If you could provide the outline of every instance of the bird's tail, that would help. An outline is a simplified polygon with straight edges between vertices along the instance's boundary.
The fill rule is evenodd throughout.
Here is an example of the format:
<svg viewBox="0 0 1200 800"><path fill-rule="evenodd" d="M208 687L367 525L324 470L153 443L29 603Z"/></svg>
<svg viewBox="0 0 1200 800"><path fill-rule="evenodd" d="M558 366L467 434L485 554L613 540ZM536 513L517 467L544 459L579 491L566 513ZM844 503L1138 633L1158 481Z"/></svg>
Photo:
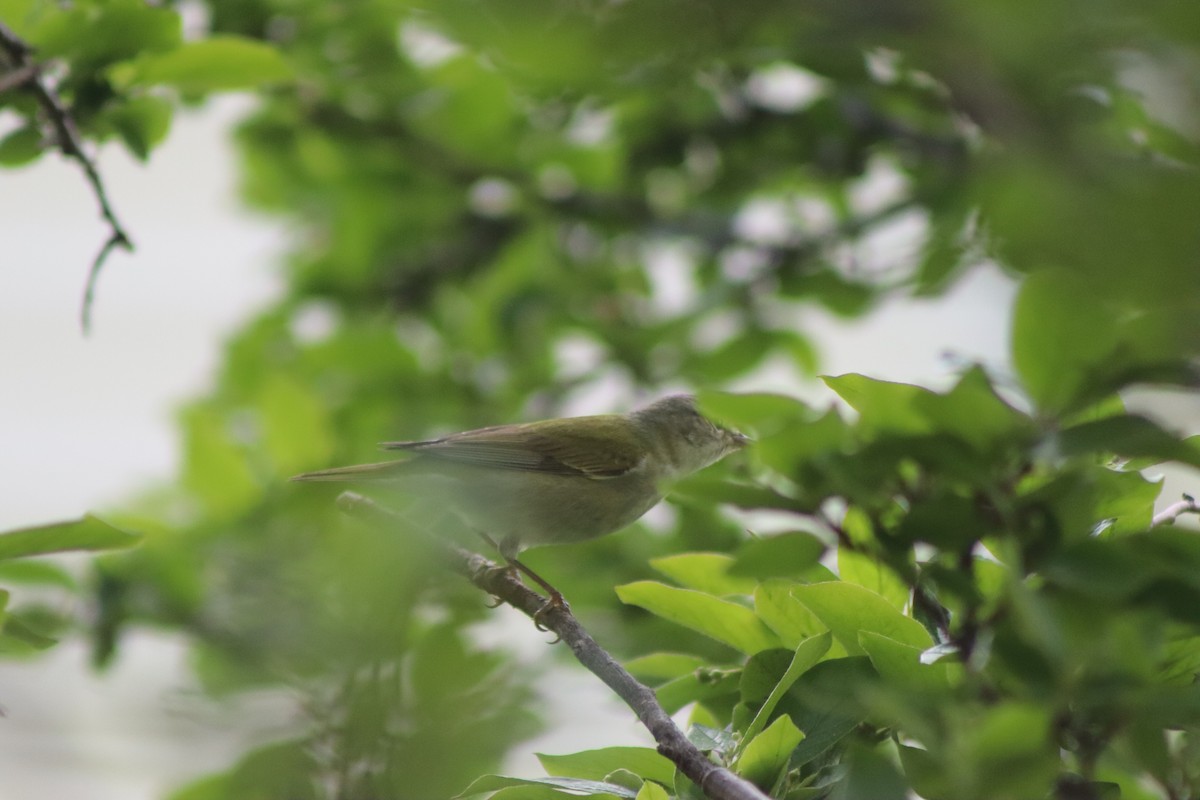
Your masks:
<svg viewBox="0 0 1200 800"><path fill-rule="evenodd" d="M292 477L290 481L313 482L365 482L393 480L406 473L410 461L400 460L348 466L303 473Z"/></svg>

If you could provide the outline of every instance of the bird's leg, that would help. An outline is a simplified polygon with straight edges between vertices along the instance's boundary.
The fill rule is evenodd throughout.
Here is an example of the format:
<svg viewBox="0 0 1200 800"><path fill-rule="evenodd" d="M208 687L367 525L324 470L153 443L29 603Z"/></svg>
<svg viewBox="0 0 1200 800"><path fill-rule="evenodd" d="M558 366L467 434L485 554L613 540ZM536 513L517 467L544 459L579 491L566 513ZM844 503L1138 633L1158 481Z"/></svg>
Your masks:
<svg viewBox="0 0 1200 800"><path fill-rule="evenodd" d="M526 575L540 587L547 592L549 599L533 615L534 626L539 630L547 630L540 622L544 615L554 608L570 609L564 597L556 588L517 558L508 556L489 534L481 531L476 531L478 535L499 552L505 559L508 565L502 569L511 572L518 571Z"/></svg>

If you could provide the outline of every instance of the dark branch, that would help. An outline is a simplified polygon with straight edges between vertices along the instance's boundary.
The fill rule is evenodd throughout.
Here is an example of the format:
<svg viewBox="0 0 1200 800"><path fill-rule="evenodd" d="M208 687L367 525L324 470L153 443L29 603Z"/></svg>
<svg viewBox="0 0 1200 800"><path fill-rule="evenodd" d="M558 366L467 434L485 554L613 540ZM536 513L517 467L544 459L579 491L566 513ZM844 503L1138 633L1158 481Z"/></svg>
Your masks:
<svg viewBox="0 0 1200 800"><path fill-rule="evenodd" d="M698 748L689 741L658 702L653 690L640 683L592 638L566 607L552 607L538 618L543 626L556 634L568 645L579 661L621 697L655 738L659 752L668 758L712 800L769 800L768 796L752 784L710 761ZM508 571L482 556L437 539L437 544L451 569L464 576L478 587L531 617L546 605L546 599L529 589ZM390 527L401 521L399 515L356 493L346 491L338 499L339 506L345 513L380 526Z"/></svg>
<svg viewBox="0 0 1200 800"><path fill-rule="evenodd" d="M0 49L14 68L0 80L0 91L21 86L31 91L49 120L54 131L58 148L67 157L76 161L84 172L99 205L101 216L110 228L110 234L91 264L87 280L81 311L81 327L86 334L89 330L95 285L102 268L112 250L119 247L128 251L133 251L133 243L117 216L110 202L102 179L91 158L85 153L72 116L56 93L42 80L39 68L32 58L32 48L0 21Z"/></svg>

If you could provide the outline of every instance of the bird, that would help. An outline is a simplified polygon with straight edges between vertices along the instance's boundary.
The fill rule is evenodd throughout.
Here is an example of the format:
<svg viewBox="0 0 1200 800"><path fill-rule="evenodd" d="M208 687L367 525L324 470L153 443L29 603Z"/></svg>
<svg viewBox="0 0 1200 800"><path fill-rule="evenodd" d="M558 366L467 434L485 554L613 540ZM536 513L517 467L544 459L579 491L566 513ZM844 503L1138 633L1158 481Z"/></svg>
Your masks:
<svg viewBox="0 0 1200 800"><path fill-rule="evenodd" d="M671 484L716 462L751 442L747 436L716 424L700 413L693 395L675 393L629 413L560 418L475 429L426 440L381 443L384 450L404 451L407 458L306 472L290 479L301 482L333 481L392 485L431 498L449 509L501 554L510 568L525 574L549 594L549 602L534 616L535 624L550 607L567 605L560 591L519 560L519 554L527 547L585 541L621 530L641 517L661 500Z"/></svg>

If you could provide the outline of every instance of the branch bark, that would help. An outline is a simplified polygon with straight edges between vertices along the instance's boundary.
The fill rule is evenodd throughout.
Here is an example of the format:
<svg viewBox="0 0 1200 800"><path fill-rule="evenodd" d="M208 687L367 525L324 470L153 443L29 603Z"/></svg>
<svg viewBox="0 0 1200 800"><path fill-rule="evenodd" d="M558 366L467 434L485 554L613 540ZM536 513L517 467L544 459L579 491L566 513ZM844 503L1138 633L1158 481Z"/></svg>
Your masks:
<svg viewBox="0 0 1200 800"><path fill-rule="evenodd" d="M1164 524L1174 524L1179 517L1188 513L1200 514L1200 505L1195 498L1185 494L1183 500L1177 502L1164 509L1152 518L1152 527Z"/></svg>
<svg viewBox="0 0 1200 800"><path fill-rule="evenodd" d="M109 255L117 246L130 252L135 248L132 241L116 214L110 201L103 181L92 159L85 153L72 115L54 90L48 87L41 75L40 68L32 57L33 49L2 22L0 22L0 47L13 69L0 79L0 90L23 87L32 93L48 119L55 133L58 149L68 158L76 161L82 170L97 200L102 218L109 226L110 234L93 260L87 278L81 309L81 326L85 334L89 332L95 288L100 273Z"/></svg>
<svg viewBox="0 0 1200 800"><path fill-rule="evenodd" d="M611 688L635 713L657 742L659 752L670 760L712 800L771 800L768 796L754 785L710 761L682 732L658 702L654 691L638 681L594 640L566 607L552 607L537 618L542 626L555 633L572 651L579 662ZM437 546L442 552L449 568L465 577L478 587L531 617L546 605L546 599L534 592L507 570L482 556L438 539ZM401 519L398 514L354 492L345 492L338 497L338 506L347 514L379 526L390 527Z"/></svg>

